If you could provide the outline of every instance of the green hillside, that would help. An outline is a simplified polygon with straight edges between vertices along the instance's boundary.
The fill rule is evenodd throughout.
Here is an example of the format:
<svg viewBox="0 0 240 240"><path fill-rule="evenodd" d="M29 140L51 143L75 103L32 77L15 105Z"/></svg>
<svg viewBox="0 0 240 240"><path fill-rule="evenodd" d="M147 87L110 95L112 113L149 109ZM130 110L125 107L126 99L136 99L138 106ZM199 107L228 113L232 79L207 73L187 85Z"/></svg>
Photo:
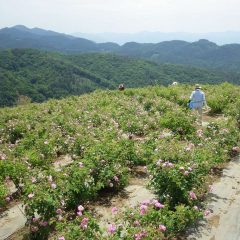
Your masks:
<svg viewBox="0 0 240 240"><path fill-rule="evenodd" d="M66 61L64 56L47 53L36 50L13 49L15 50L0 51L0 106L10 106L16 104L16 103L20 95L28 96L34 102L41 102L51 98L60 98L71 95L78 95L84 93L90 92L98 88L113 88L113 85L108 81L73 64Z"/></svg>
<svg viewBox="0 0 240 240"><path fill-rule="evenodd" d="M204 216L205 210L204 200L209 192L209 186L219 174L226 163L240 151L240 111L240 87L226 83L219 85L203 85L208 104L212 111L206 116L209 120L207 127L197 125L195 113L187 109L186 105L192 89L190 85L163 87L156 86L139 89L128 89L124 91L98 91L80 96L75 96L60 100L53 100L40 104L35 103L17 107L0 109L0 213L15 202L23 202L29 226L26 239L74 240L79 239L105 240L122 239L131 240L139 236L143 239L176 239L188 227ZM147 183L156 195L155 199L147 199L133 207L120 209L122 205L112 214L110 205L110 222L101 223L101 218L95 204L101 198L100 204L107 203L115 196L122 196L122 200L127 197L124 187L129 186L131 178L140 179L146 177ZM14 182L18 190L16 194L10 194L5 183L10 181ZM66 164L56 168L56 164L66 157L71 160ZM139 176L138 168L142 169Z"/></svg>
<svg viewBox="0 0 240 240"><path fill-rule="evenodd" d="M240 75L236 74L229 74L222 72L181 65L167 64L157 64L149 61L128 57L110 54L83 54L82 56L74 55L67 57L73 62L78 65L83 67L88 70L115 83L125 83L129 87L138 87L157 84L166 85L170 84L175 81L183 83L210 83L208 84L220 83L226 81L232 82L237 84L240 83Z"/></svg>
<svg viewBox="0 0 240 240"><path fill-rule="evenodd" d="M159 65L151 62L127 57L110 54L98 54L66 55L55 53L43 52L38 50L24 49L14 49L10 50L0 51L0 106L11 106L17 104L22 95L29 97L32 102L41 102L51 98L60 98L72 95L77 95L93 91L100 88L105 88L112 89L117 88L118 84L124 83L127 88L132 87L140 87L150 85L168 85L175 81L185 83L218 83L227 81L235 83L239 83L239 76L236 74L229 74L186 66L166 64Z"/></svg>

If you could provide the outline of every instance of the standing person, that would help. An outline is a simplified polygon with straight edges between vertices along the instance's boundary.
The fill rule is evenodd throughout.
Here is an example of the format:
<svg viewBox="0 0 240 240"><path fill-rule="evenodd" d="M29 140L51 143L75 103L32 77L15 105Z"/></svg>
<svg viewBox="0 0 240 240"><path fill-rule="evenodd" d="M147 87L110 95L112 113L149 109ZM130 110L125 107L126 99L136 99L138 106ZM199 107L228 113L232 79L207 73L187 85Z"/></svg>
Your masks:
<svg viewBox="0 0 240 240"><path fill-rule="evenodd" d="M203 106L206 106L206 103L205 94L202 90L201 92L201 88L197 83L195 86L195 89L191 94L190 98L192 109L196 109L198 111L199 117L198 119L200 124L202 124L202 110Z"/></svg>

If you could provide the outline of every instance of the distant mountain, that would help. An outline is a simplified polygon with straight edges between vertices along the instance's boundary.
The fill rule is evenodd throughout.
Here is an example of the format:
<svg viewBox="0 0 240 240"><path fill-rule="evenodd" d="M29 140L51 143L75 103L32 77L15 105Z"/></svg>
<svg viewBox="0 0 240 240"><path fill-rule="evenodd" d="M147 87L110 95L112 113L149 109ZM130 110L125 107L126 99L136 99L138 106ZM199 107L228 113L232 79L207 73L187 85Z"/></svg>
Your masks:
<svg viewBox="0 0 240 240"><path fill-rule="evenodd" d="M143 58L159 63L168 63L189 65L193 66L223 70L230 71L235 71L240 72L240 44L231 44L220 46L214 43L204 39L192 43L176 40L172 41L168 41L155 44L145 44L130 42L132 43L127 43L122 46L117 51L118 53L130 56Z"/></svg>
<svg viewBox="0 0 240 240"><path fill-rule="evenodd" d="M239 84L239 75L235 74L229 74L186 66L163 64L159 65L149 61L134 59L126 56L122 56L111 54L102 54L98 53L71 55L64 55L57 53L53 53L30 49L13 49L9 50L0 51L0 107L5 106L11 106L16 104L20 96L27 96L34 102L41 102L51 98L60 98L71 95L77 95L93 91L100 88L116 89L119 83L124 83L127 88L132 87L140 87L157 84L164 85L170 84L174 81L186 83L218 83L227 81Z"/></svg>
<svg viewBox="0 0 240 240"><path fill-rule="evenodd" d="M21 31L35 34L43 36L60 36L58 35L66 36L70 38L74 38L72 36L68 35L55 32L50 30L46 30L39 28L34 28L30 29L23 25L17 25L12 28L20 31ZM5 28L5 30L9 30L9 28Z"/></svg>
<svg viewBox="0 0 240 240"><path fill-rule="evenodd" d="M51 51L56 51L68 53L96 52L97 51L108 51L114 49L113 45L118 47L118 45L113 43L107 44L108 43L98 45L96 43L86 39L73 37L73 36L55 32L42 29L38 28L34 28L30 29L22 25L18 25L11 28L4 28L0 30L0 48L6 49L7 48L33 48L46 50Z"/></svg>
<svg viewBox="0 0 240 240"><path fill-rule="evenodd" d="M98 52L103 53L110 52L123 55L150 60L159 63L166 63L181 64L199 67L218 69L228 71L235 71L240 72L240 44L229 44L221 46L207 40L203 39L194 42L190 42L179 40L166 41L158 43L146 43L128 42L121 46L115 43L110 42L102 43L97 43L83 38L79 38L64 34L37 28L30 29L20 25L10 28L5 28L0 30L0 49L13 48L30 48L41 49L54 52L60 52L69 54L88 53L94 53Z"/></svg>
<svg viewBox="0 0 240 240"><path fill-rule="evenodd" d="M78 32L76 33L72 33L73 36L85 38L93 41L98 43L105 42L115 42L122 45L128 42L151 43L159 43L159 42L175 40L176 39L190 42L194 42L200 39L207 39L220 45L235 43L240 43L240 31L213 32L203 33L198 33L176 32L154 32L142 31L144 32L130 33L113 33L109 32L103 33L82 33Z"/></svg>

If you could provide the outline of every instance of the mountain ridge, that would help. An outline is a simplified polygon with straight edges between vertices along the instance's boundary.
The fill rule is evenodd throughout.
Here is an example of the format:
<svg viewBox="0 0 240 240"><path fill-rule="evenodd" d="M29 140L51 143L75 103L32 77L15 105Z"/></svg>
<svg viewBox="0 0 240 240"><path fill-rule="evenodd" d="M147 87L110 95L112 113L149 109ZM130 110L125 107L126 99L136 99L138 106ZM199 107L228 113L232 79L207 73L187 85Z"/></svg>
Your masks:
<svg viewBox="0 0 240 240"><path fill-rule="evenodd" d="M168 63L189 65L198 67L211 68L230 71L235 71L239 72L240 64L240 44L228 44L220 46L204 38L194 42L188 42L180 40L165 41L154 44L155 43L146 43L128 42L121 46L115 43L110 42L104 43L96 43L87 39L82 38L78 38L68 35L38 28L29 29L24 26L20 25L10 28L5 28L0 30L0 49L15 48L32 48L45 50L55 52L60 52L70 54L101 52L111 52L121 55L125 55L137 58L141 58L153 61L159 63Z"/></svg>
<svg viewBox="0 0 240 240"><path fill-rule="evenodd" d="M70 34L77 37L81 37L89 39L98 43L102 42L107 41L115 42L121 45L127 42L136 41L142 43L148 42L152 43L156 43L164 41L169 41L175 39L183 40L190 42L198 41L200 39L207 39L220 45L235 43L240 43L240 31L235 31L213 32L200 33L182 32L164 32L156 31L152 32L148 31L141 31L143 32L127 33L116 33L112 32L94 33L85 33L77 32Z"/></svg>

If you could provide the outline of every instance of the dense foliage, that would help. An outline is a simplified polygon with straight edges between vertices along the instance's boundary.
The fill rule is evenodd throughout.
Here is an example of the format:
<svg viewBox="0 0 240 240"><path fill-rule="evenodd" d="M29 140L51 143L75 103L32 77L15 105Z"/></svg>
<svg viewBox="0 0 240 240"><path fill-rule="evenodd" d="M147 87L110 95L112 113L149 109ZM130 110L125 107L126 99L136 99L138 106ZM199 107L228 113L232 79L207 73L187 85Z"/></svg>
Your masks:
<svg viewBox="0 0 240 240"><path fill-rule="evenodd" d="M18 188L19 197L24 201L31 231L30 235L31 239L56 239L60 240L89 239L124 239L128 240L173 239L183 230L204 214L204 197L209 190L209 185L216 172L225 162L238 153L240 141L239 128L239 91L239 87L225 83L217 86L206 85L202 87L206 93L208 104L212 109L211 114L225 114L223 118L217 119L205 128L197 126L194 114L186 106L191 90L191 86L183 85L167 87L150 87L142 89L130 89L123 91L99 91L79 97L74 96L61 100L51 100L42 104L30 104L13 108L0 108L0 202L2 207L15 197L9 194L5 185L6 181L12 180ZM145 165L151 177L149 185L157 195L156 199L145 201L135 208L129 208L122 214L116 214L115 221L101 229L90 203L104 190L113 193L120 190L127 185L133 166ZM73 161L67 165L57 169L54 164L64 156L70 156Z"/></svg>
<svg viewBox="0 0 240 240"><path fill-rule="evenodd" d="M159 84L164 85L170 84L175 81L182 83L204 83L213 84L225 82L230 82L238 84L240 83L240 74L226 73L219 71L180 65L166 64L157 64L147 61L110 54L85 54L80 57L78 55L68 56L74 63L87 69L87 70L116 83L126 83L127 87L142 87L142 86Z"/></svg>
<svg viewBox="0 0 240 240"><path fill-rule="evenodd" d="M179 82L192 83L196 82L201 83L217 83L225 81L234 82L238 81L238 75L229 75L219 72L195 68L176 65L166 64L159 65L151 62L110 54L94 54L72 55L63 55L55 53L43 52L37 50L27 49L15 49L11 50L0 51L0 106L10 106L27 102L41 102L51 98L60 98L71 95L77 95L89 92L99 88L106 88L110 89L117 88L118 84L124 83L127 88L132 87L139 87L158 84L163 85L168 85L175 81Z"/></svg>
<svg viewBox="0 0 240 240"><path fill-rule="evenodd" d="M27 96L34 102L41 102L50 98L59 98L71 95L77 95L95 90L97 88L113 88L112 83L74 64L67 61L64 56L47 53L36 50L12 49L14 50L2 51L0 53L0 106L10 106L16 104L20 96Z"/></svg>

